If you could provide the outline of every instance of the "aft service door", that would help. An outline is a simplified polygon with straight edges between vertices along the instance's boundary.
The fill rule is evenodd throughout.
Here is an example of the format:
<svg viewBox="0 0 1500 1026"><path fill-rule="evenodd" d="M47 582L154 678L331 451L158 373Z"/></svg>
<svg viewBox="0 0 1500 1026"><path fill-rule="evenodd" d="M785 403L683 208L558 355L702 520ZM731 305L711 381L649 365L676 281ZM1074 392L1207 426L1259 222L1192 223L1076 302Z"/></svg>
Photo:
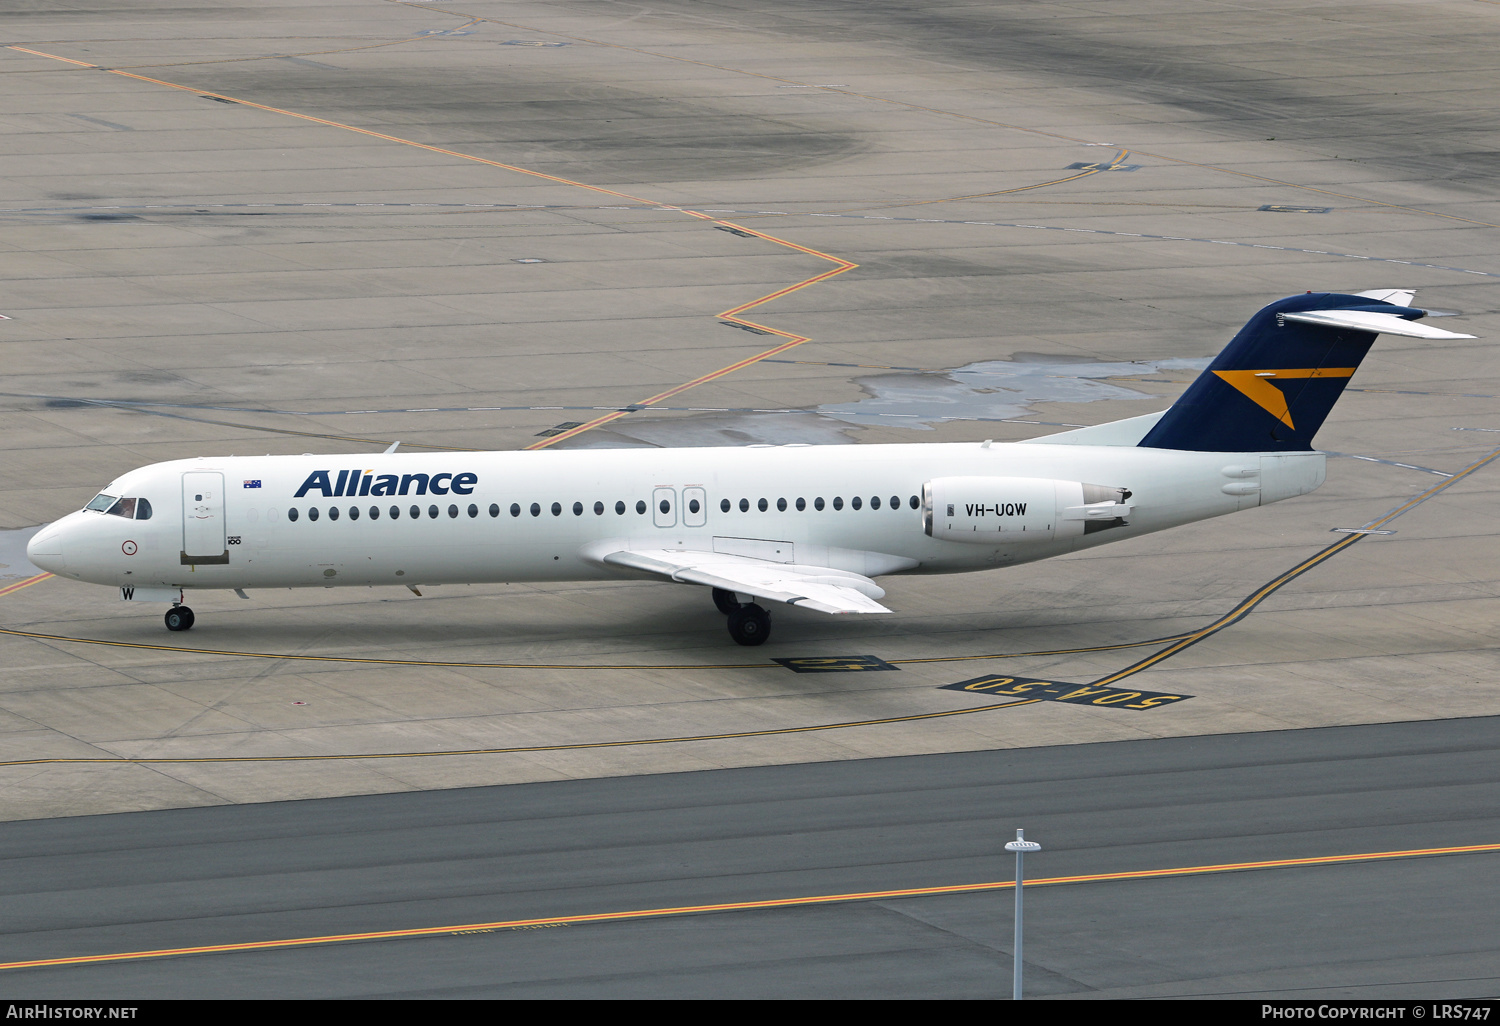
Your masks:
<svg viewBox="0 0 1500 1026"><path fill-rule="evenodd" d="M182 479L183 541L181 560L182 565L225 564L229 562L227 547L223 475L216 472L185 472Z"/></svg>

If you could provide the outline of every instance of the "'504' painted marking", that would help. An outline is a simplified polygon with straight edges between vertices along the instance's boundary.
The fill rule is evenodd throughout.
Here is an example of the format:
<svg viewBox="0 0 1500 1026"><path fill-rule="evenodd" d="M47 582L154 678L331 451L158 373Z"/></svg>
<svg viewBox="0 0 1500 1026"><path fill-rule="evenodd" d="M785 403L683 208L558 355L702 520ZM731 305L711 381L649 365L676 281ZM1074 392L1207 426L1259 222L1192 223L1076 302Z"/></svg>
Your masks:
<svg viewBox="0 0 1500 1026"><path fill-rule="evenodd" d="M1155 708L1193 697L1189 695L1160 693L1108 687L1096 687L1071 683L1001 675L990 675L942 686L943 689L977 693L988 696L997 695L1117 708L1139 710Z"/></svg>

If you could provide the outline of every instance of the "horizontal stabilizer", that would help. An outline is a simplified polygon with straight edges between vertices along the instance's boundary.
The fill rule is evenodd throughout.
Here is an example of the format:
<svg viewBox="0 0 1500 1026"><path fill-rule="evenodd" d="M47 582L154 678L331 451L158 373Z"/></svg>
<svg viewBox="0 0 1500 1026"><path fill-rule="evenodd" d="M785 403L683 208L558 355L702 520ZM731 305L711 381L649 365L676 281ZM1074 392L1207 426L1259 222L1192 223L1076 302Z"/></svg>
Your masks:
<svg viewBox="0 0 1500 1026"><path fill-rule="evenodd" d="M1103 446L1137 446L1167 411L1158 412L1026 440L1028 445L1034 443Z"/></svg>
<svg viewBox="0 0 1500 1026"><path fill-rule="evenodd" d="M1373 299L1398 306L1410 307L1415 296L1415 290L1407 289L1377 289L1354 293L1356 297Z"/></svg>
<svg viewBox="0 0 1500 1026"><path fill-rule="evenodd" d="M1322 310L1297 313L1286 313L1281 316L1286 320L1328 327L1339 327L1369 332L1435 340L1474 339L1474 335L1452 332L1387 313L1359 310Z"/></svg>
<svg viewBox="0 0 1500 1026"><path fill-rule="evenodd" d="M790 565L710 552L673 550L619 550L595 558L604 564L658 574L676 582L707 586L832 614L892 612L875 601L886 593L869 578L851 572L822 567Z"/></svg>

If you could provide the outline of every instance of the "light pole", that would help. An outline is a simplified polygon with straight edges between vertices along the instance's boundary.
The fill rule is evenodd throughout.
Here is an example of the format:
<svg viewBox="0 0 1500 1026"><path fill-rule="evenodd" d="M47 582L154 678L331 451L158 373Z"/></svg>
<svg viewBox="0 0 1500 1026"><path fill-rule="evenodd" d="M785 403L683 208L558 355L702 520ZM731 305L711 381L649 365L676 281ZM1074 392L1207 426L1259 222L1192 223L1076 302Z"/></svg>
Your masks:
<svg viewBox="0 0 1500 1026"><path fill-rule="evenodd" d="M1016 840L1005 844L1005 850L1016 853L1015 909L1014 920L1015 927L1014 944L1013 1000L1022 1000L1022 978L1023 960L1022 951L1024 871L1023 866L1024 854L1038 852L1042 849L1038 843L1024 840L1024 829L1017 828Z"/></svg>

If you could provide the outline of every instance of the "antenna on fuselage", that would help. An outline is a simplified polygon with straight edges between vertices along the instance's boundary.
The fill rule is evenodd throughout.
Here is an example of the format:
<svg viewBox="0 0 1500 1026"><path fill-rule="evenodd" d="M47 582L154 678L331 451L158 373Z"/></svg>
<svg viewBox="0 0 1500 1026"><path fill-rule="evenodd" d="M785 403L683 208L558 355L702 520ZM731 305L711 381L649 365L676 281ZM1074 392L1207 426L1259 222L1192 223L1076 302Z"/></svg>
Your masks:
<svg viewBox="0 0 1500 1026"><path fill-rule="evenodd" d="M384 452L386 454L394 453L401 443L398 439L390 445Z"/></svg>

